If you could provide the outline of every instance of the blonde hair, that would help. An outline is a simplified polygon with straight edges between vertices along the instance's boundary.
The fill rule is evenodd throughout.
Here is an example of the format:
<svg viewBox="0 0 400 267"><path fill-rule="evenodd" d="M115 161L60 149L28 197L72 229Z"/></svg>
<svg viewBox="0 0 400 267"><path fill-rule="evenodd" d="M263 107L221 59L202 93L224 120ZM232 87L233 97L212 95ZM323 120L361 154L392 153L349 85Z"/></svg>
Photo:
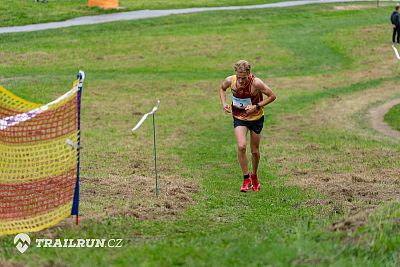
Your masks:
<svg viewBox="0 0 400 267"><path fill-rule="evenodd" d="M234 67L235 72L250 72L251 67L250 63L245 60L240 60L237 62L236 63Z"/></svg>

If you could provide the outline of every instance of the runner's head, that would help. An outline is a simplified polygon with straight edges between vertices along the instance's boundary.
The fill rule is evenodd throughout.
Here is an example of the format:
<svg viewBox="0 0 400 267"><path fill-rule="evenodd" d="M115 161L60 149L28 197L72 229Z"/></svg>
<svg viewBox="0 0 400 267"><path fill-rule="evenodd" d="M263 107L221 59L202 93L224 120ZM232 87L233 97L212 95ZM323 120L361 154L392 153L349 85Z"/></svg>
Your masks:
<svg viewBox="0 0 400 267"><path fill-rule="evenodd" d="M234 69L235 71L236 76L238 85L241 87L242 87L246 86L249 81L251 66L247 61L243 60L239 60L235 65Z"/></svg>

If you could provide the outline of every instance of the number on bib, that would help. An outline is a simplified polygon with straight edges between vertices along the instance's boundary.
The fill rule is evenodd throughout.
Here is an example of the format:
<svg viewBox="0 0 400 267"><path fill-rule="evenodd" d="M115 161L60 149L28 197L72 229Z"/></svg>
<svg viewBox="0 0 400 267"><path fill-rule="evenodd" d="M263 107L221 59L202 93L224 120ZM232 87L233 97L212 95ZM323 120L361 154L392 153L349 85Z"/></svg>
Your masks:
<svg viewBox="0 0 400 267"><path fill-rule="evenodd" d="M235 106L237 108L241 109L245 109L247 106L252 105L251 98L238 98L233 96L232 99L233 106Z"/></svg>

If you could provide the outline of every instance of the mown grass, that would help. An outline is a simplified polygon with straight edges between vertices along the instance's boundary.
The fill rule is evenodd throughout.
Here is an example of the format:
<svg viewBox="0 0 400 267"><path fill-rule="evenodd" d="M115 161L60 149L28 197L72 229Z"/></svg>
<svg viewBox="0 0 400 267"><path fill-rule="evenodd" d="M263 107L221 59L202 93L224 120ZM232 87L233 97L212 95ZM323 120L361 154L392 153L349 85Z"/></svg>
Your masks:
<svg viewBox="0 0 400 267"><path fill-rule="evenodd" d="M120 9L115 9L105 10L95 7L87 7L88 0L56 0L48 1L45 5L41 2L37 3L33 0L2 0L0 4L0 27L42 23L54 21L61 21L80 16L103 14L126 11L153 9L169 9L198 7L232 6L262 4L266 3L277 2L276 0L187 0L183 1L179 0L119 0Z"/></svg>
<svg viewBox="0 0 400 267"><path fill-rule="evenodd" d="M102 220L84 220L79 227L52 228L54 238L125 238L121 249L47 249L31 248L22 256L13 246L13 237L2 238L0 262L23 262L31 266L64 264L70 266L168 266L172 265L221 266L398 266L400 259L399 202L383 202L367 219L363 226L352 231L330 231L331 224L347 216L346 208L310 204L314 200L330 198L322 193L286 184L295 177L291 171L308 168L321 169L330 174L354 172L359 167L374 171L387 167L399 172L398 143L369 134L363 135L337 127L321 130L318 121L304 125L321 102L352 96L357 93L379 88L387 82L398 81L399 68L390 48L390 33L386 31L388 9L335 10L332 4L285 9L214 12L30 33L6 34L0 40L0 78L4 86L24 98L44 103L58 96L66 90L73 74L80 68L87 73L83 102L83 140L88 148L94 147L104 153L108 143L123 150L129 148L145 168L140 169L141 175L152 176L151 124L147 122L136 136L131 136L129 130L140 116L131 114L147 111L158 97L162 104L157 116L160 163L167 167L164 171L198 183L201 191L194 195L195 204L176 217L141 221L129 216L105 216ZM241 194L237 191L241 183L240 170L236 160L236 145L229 116L224 116L219 105L218 88L222 78L231 74L233 62L244 57L252 62L255 74L264 79L278 95L278 100L266 109L267 118L262 145L261 175L263 190L258 194ZM346 151L363 152L386 150L394 154L391 158L373 154L354 159ZM96 154L82 154L84 167L97 162ZM124 170L133 160L125 155L114 155ZM92 207L100 204L82 200L81 214L90 213ZM106 194L100 200L105 203L121 201ZM317 151L311 152L305 148L311 144L321 148ZM30 236L40 238L44 235L40 232ZM381 71L368 72L378 66ZM375 29L363 35L365 29ZM291 16L295 10L300 15Z"/></svg>
<svg viewBox="0 0 400 267"><path fill-rule="evenodd" d="M384 119L392 128L398 131L400 131L400 105L397 105L393 107L385 114Z"/></svg>

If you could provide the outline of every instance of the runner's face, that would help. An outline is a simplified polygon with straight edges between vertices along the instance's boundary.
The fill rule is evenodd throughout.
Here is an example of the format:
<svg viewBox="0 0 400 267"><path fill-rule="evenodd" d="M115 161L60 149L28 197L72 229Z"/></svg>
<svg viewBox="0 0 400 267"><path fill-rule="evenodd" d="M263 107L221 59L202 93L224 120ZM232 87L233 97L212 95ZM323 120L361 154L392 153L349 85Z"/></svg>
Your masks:
<svg viewBox="0 0 400 267"><path fill-rule="evenodd" d="M240 87L242 87L246 86L249 81L249 77L250 73L248 72L236 72L237 82Z"/></svg>

